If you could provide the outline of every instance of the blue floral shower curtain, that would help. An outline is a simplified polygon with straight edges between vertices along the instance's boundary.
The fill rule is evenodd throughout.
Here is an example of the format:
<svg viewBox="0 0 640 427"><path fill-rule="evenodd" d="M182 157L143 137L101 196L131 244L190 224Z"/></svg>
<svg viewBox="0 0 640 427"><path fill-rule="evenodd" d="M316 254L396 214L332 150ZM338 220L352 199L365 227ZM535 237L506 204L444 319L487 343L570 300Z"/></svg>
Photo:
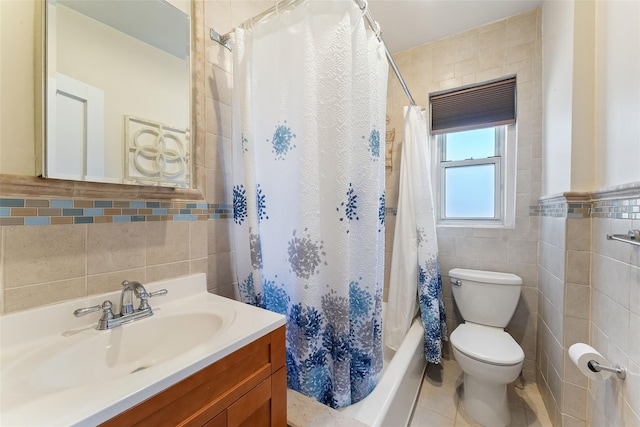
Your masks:
<svg viewBox="0 0 640 427"><path fill-rule="evenodd" d="M288 386L333 407L342 407L361 400L375 387L382 368L382 320L381 316L384 258L384 217L385 213L383 136L385 128L387 65L384 51L372 32L366 29L360 11L351 0L327 2L308 2L248 29L236 29L234 42L233 175L234 233L240 298L244 301L287 316L287 354Z"/></svg>
<svg viewBox="0 0 640 427"><path fill-rule="evenodd" d="M442 293L442 282L439 264L437 240L429 168L428 142L426 116L419 106L404 108L404 132L400 173L400 186L391 265L388 301L386 317L385 342L389 347L397 350L419 309L424 328L424 339L425 358L429 363L441 363L441 352L443 341L447 340L446 319Z"/></svg>

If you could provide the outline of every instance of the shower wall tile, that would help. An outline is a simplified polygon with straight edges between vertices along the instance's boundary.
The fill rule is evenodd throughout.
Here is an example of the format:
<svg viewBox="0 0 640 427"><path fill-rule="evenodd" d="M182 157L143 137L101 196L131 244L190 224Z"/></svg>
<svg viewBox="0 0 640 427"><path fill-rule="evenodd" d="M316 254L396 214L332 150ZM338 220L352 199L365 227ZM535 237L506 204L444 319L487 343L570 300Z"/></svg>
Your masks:
<svg viewBox="0 0 640 427"><path fill-rule="evenodd" d="M231 13L232 1L228 0L208 0L204 2L205 10L204 9L205 17L205 31L212 27L217 33L224 34L228 32L232 29L231 22ZM204 38L209 41L208 37Z"/></svg>
<svg viewBox="0 0 640 427"><path fill-rule="evenodd" d="M208 132L220 135L227 138L231 138L232 128L232 115L231 106L215 100L212 98L207 98L206 113L206 124Z"/></svg>
<svg viewBox="0 0 640 427"><path fill-rule="evenodd" d="M232 52L216 42L207 39L205 54L207 64L215 65L228 72L231 73L233 69L233 59Z"/></svg>
<svg viewBox="0 0 640 427"><path fill-rule="evenodd" d="M232 105L232 96L233 84L232 75L227 71L213 64L212 66L208 67L205 76L205 80L206 96L227 105Z"/></svg>

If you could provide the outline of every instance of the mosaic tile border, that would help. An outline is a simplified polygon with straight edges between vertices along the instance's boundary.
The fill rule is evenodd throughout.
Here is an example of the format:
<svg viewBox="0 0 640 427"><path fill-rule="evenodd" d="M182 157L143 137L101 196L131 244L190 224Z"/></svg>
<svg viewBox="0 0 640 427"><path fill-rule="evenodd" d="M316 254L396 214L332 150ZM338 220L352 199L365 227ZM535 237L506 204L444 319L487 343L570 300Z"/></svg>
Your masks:
<svg viewBox="0 0 640 427"><path fill-rule="evenodd" d="M593 211L592 216L595 218L631 219L636 219L640 220L640 198L628 198L630 199L602 200L594 201L593 206Z"/></svg>
<svg viewBox="0 0 640 427"><path fill-rule="evenodd" d="M536 209L539 216L554 217L577 218L598 218L621 219L636 219L640 220L640 197L635 196L619 198L595 200L584 202L558 201L557 197L548 201L541 201L538 207L530 207Z"/></svg>
<svg viewBox="0 0 640 427"><path fill-rule="evenodd" d="M233 218L233 207L228 204L219 204L197 203L185 201L144 201L138 200L130 201L73 199L0 198L0 226L20 226L68 224L121 223L155 221L199 221Z"/></svg>
<svg viewBox="0 0 640 427"><path fill-rule="evenodd" d="M567 202L558 202L554 200L553 202L549 203L542 202L536 207L530 207L530 213L532 208L536 210L537 216L550 217L582 218L590 218L592 211L592 202L581 202L577 203Z"/></svg>

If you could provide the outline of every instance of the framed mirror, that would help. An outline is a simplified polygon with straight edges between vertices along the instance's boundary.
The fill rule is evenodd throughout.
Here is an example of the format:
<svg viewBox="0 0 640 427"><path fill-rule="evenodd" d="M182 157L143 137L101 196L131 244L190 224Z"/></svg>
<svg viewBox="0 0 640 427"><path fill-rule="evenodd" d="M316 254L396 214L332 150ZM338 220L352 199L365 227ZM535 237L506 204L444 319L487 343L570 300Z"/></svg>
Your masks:
<svg viewBox="0 0 640 427"><path fill-rule="evenodd" d="M128 184L192 189L193 165L193 147L191 83L191 2L187 0L46 0L44 133L43 137L42 172L43 177L79 181Z"/></svg>

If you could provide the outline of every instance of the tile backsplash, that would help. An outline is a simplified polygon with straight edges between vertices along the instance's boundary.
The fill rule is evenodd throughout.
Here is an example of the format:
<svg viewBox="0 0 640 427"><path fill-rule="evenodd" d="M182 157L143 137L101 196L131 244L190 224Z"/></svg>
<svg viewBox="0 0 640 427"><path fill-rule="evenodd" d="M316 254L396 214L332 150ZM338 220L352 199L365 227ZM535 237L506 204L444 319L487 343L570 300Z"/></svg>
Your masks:
<svg viewBox="0 0 640 427"><path fill-rule="evenodd" d="M191 221L230 218L233 212L231 205L176 201L146 201L136 200L132 201L69 199L0 198L0 226L17 225L50 225L71 224L116 223L155 221Z"/></svg>

